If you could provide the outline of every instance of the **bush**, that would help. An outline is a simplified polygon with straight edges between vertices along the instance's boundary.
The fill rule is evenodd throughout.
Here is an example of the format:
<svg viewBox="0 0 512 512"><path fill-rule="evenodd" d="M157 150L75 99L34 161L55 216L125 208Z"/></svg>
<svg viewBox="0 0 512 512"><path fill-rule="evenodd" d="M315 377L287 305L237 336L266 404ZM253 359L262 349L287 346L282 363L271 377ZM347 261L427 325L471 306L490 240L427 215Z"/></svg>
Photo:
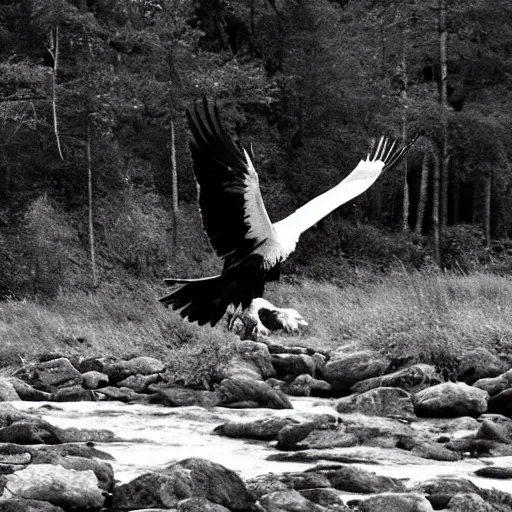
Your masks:
<svg viewBox="0 0 512 512"><path fill-rule="evenodd" d="M443 233L442 248L443 267L448 270L459 270L465 272L473 271L482 266L491 263L490 252L486 246L485 239L482 229L478 226L466 224L459 224L454 226L446 227Z"/></svg>

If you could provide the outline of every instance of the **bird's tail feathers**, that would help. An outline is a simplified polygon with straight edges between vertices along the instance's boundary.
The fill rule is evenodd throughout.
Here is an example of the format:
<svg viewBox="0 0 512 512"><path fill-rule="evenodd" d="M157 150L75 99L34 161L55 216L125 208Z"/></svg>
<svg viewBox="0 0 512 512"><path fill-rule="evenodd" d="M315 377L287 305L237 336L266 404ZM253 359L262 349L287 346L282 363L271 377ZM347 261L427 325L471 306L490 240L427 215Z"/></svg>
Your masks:
<svg viewBox="0 0 512 512"><path fill-rule="evenodd" d="M191 322L197 322L200 326L209 323L213 326L221 320L229 305L233 304L238 307L236 289L237 283L229 280L223 279L222 275L207 278L197 279L165 279L166 284L174 284L183 285L170 294L159 299L164 305L178 311L183 318L187 318Z"/></svg>

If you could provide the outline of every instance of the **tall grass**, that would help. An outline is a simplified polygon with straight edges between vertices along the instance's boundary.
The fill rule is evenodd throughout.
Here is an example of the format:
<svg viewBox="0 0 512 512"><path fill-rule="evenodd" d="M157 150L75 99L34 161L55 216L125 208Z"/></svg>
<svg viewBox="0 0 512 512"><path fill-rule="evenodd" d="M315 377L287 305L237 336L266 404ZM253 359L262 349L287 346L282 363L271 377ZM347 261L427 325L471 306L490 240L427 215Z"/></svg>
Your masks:
<svg viewBox="0 0 512 512"><path fill-rule="evenodd" d="M386 276L366 276L357 283L341 287L309 280L294 284L283 282L270 285L266 297L278 307L293 307L303 314L310 325L301 334L294 336L275 335L278 341L334 350L340 345L351 343L358 347L375 349L388 358L408 356L414 361L432 362L442 368L471 348L484 347L496 353L512 353L512 278L481 273L469 275L408 273L404 271ZM211 382L236 349L236 337L227 331L225 322L221 322L214 329L190 324L158 303L157 298L164 290L157 284L126 278L122 284L104 284L94 295L82 292L66 293L48 302L0 302L0 366L12 365L43 352L57 352L83 356L110 355L118 357L149 355L162 358L170 366L175 378L191 383Z"/></svg>
<svg viewBox="0 0 512 512"><path fill-rule="evenodd" d="M413 360L432 362L441 364L459 356L471 348L484 347L496 353L512 353L512 278L484 273L465 275L434 273L400 272L377 279L372 279L342 288L326 283L306 282L301 285L275 285L269 293L269 300L281 304L293 304L311 324L304 337L304 342L334 349L341 344L352 343L363 348L372 348L390 357L410 356Z"/></svg>

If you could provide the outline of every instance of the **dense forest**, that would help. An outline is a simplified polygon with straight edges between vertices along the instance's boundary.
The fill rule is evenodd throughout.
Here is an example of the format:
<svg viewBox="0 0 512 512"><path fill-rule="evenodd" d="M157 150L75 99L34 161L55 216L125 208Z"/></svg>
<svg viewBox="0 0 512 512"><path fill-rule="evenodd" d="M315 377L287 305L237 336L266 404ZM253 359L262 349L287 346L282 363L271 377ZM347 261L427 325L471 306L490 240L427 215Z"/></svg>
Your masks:
<svg viewBox="0 0 512 512"><path fill-rule="evenodd" d="M189 152L185 111L203 96L217 101L227 127L245 145L252 144L263 195L271 218L275 222L342 179L367 152L371 138L386 134L406 139L415 133L423 134L403 166L379 180L371 190L329 217L306 235L284 272L342 279L345 265L371 265L381 271L398 264L414 268L437 265L464 269L474 263L489 265L512 257L512 87L512 4L497 0L0 0L0 293L55 295L62 287L78 286L88 290L122 271L149 278L179 273L194 277L211 271L219 265L201 230Z"/></svg>

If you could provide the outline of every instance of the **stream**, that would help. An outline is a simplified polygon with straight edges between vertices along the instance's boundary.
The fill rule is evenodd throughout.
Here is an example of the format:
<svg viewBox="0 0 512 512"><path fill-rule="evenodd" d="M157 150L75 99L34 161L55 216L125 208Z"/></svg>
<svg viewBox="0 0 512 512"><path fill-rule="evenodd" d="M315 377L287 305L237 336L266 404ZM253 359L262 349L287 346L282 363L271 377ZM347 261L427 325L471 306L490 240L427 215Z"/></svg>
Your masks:
<svg viewBox="0 0 512 512"><path fill-rule="evenodd" d="M111 443L96 443L97 447L114 456L116 461L111 461L117 481L126 482L144 473L166 467L170 463L191 457L202 457L221 464L239 474L245 479L272 472L304 471L317 463L269 461L265 459L276 452L273 443L221 437L212 432L215 427L227 421L253 420L273 416L309 417L313 414L333 413L329 400L316 398L292 398L294 410L242 409L187 407L170 408L158 405L129 405L114 401L49 403L41 402L11 402L17 409L35 413L55 426L110 430L126 441ZM375 464L354 464L379 474L397 478L409 478L410 482L423 481L436 476L453 476L469 478L478 486L512 492L512 481L476 477L473 471L491 463L497 466L512 466L512 457L466 459L456 462L425 461L425 464L398 464L392 461Z"/></svg>

